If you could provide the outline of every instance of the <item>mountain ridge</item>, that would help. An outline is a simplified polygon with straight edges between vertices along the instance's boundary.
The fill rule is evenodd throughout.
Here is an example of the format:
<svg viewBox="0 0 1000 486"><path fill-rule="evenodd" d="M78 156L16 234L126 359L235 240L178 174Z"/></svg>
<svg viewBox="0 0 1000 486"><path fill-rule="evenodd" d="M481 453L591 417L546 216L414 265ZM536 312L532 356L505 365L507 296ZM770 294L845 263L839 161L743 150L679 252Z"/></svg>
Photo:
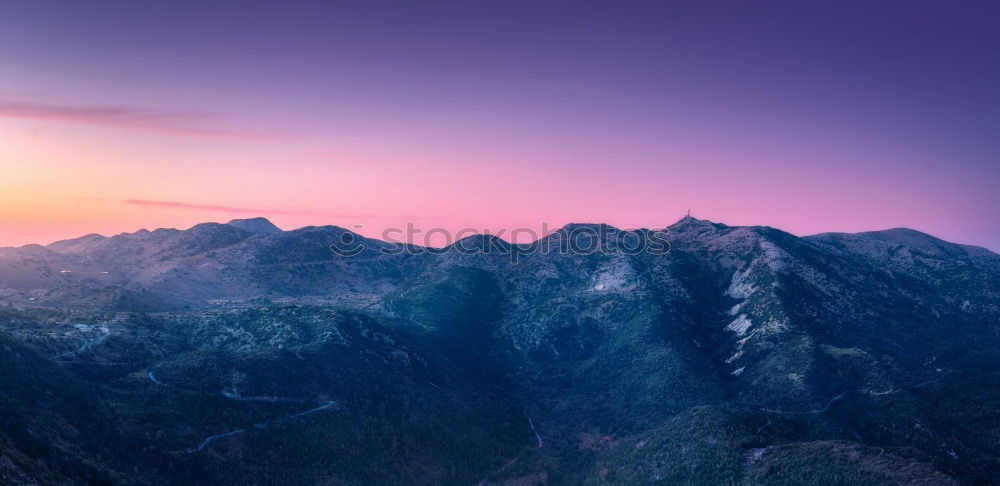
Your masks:
<svg viewBox="0 0 1000 486"><path fill-rule="evenodd" d="M248 233L270 235L313 228L344 228L334 225L312 225L290 230L282 230L264 217L254 217L252 218L230 220L228 223L215 223L211 222L199 223L185 230L170 228L159 228L153 231L142 229L132 233L121 233L110 237L94 233L57 241L46 245L28 244L17 247L0 247L6 250L31 246L41 246L52 249L61 249L85 241L98 241L122 236L139 235L160 232L189 231L203 225L227 225L242 229ZM767 228L783 231L778 228L764 225L732 226L695 218L691 216L684 216L677 221L660 229L648 228L620 229L605 223L584 223L576 222L568 223L546 235L539 236L543 238L559 231L574 231L582 229L592 229L605 228L613 232L660 231L689 226L703 226L707 225L718 228ZM877 238L881 235L896 232L905 232L924 236L944 243L985 251L996 254L993 250L980 246L950 242L912 228L898 227L881 230L854 232L827 232L798 236L805 239L822 237L826 235L845 235L868 236ZM504 241L508 244L514 244L500 236L488 233L477 233L465 237L472 236L481 237L486 236ZM357 233L350 232L360 237L371 240L376 238L364 237ZM254 231L248 231L247 227L258 228ZM383 243L392 244L392 242L383 241Z"/></svg>
<svg viewBox="0 0 1000 486"><path fill-rule="evenodd" d="M815 470L836 483L937 484L996 484L1000 403L1000 268L997 256L906 231L884 234L796 236L774 228L732 226L686 217L661 232L630 234L663 237L671 249L665 253L608 248L544 251L476 234L442 250L400 247L332 225L258 235L228 224L204 223L183 231L167 229L0 250L0 326L17 344L0 349L0 361L30 348L34 365L18 375L0 375L0 406L9 406L9 416L31 417L34 403L10 392L33 376L66 375L94 389L87 412L126 431L105 441L137 444L146 482L191 479L165 463L212 482L389 483L458 483L643 484L656 482L758 484L765 477L799 485ZM94 452L100 446L63 428L45 428L0 421L0 449L24 474L56 477L84 469L98 476L124 477L137 466L88 454L52 470L36 465L31 450L61 451L67 443ZM553 238L580 232L623 236L602 225L575 224ZM69 407L52 411L53 424L85 420ZM359 252L332 251L342 244L359 244ZM497 245L501 251L483 252L479 245ZM25 427L46 431L35 440Z"/></svg>

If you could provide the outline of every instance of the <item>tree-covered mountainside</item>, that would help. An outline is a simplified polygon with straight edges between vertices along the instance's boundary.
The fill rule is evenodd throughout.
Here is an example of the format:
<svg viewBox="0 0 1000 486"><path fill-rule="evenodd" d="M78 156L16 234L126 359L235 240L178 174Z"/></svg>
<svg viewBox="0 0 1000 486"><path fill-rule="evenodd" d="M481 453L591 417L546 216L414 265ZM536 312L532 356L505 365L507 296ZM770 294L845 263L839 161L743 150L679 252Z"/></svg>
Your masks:
<svg viewBox="0 0 1000 486"><path fill-rule="evenodd" d="M103 237L92 235L51 245L0 249L0 484L1000 484L1000 255L980 248L951 244L911 230L798 237L768 227L731 227L688 217L660 232L628 232L601 226L585 243L653 235L669 242L669 252L629 251L611 243L597 251L558 251L581 225L564 228L531 249L478 235L439 251L407 251L330 226L281 231L263 219ZM357 253L330 251L347 240L360 245Z"/></svg>

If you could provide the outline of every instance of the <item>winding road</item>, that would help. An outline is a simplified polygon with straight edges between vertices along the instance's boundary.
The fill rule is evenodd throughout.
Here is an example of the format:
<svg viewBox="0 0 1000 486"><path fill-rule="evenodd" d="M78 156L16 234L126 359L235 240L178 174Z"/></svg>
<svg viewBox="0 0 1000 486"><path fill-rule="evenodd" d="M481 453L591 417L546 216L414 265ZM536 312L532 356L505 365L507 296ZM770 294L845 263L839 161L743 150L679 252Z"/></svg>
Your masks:
<svg viewBox="0 0 1000 486"><path fill-rule="evenodd" d="M944 376L940 376L914 385L897 388L892 388L886 391L877 392L866 388L857 388L847 390L833 397L820 409L814 409L807 411L788 411L769 409L747 404L742 405L763 411L769 413L796 415L819 414L826 412L831 407L833 403L841 399L848 394L852 392L856 392L872 396L882 396L895 394L908 389L914 389L941 380ZM937 360L933 355L932 358L924 364L925 367Z"/></svg>
<svg viewBox="0 0 1000 486"><path fill-rule="evenodd" d="M155 377L152 371L150 371L146 373L148 377L155 385L165 385Z"/></svg>
<svg viewBox="0 0 1000 486"><path fill-rule="evenodd" d="M252 426L256 429L265 429L272 423L288 419L296 418L311 414L328 409L336 405L336 401L330 400L325 404L314 408L258 423ZM247 428L238 428L224 433L212 435L205 438L196 446L184 451L187 453L195 453L203 450L215 440L236 435L247 432ZM148 379L157 386L167 386L166 384L157 379L152 371L148 371L147 374Z"/></svg>
<svg viewBox="0 0 1000 486"><path fill-rule="evenodd" d="M537 431L535 426L530 416L526 415L531 429L534 434L537 441L537 447L542 449L543 443L541 437Z"/></svg>
<svg viewBox="0 0 1000 486"><path fill-rule="evenodd" d="M256 429L264 429L274 422L303 416L307 415L331 408L336 405L336 402L331 400L325 404L305 411L292 414L268 421L258 423L253 426ZM186 451L188 454L202 451L213 441L217 439L237 435L246 432L247 428L239 428L231 431L206 437L195 447L191 448Z"/></svg>
<svg viewBox="0 0 1000 486"><path fill-rule="evenodd" d="M101 325L100 330L102 334L96 337L90 339L86 339L79 347L73 350L58 354L49 358L52 360L60 360L64 358L77 355L106 340L110 335L110 328Z"/></svg>
<svg viewBox="0 0 1000 486"><path fill-rule="evenodd" d="M765 412L770 413L797 415L820 414L828 410L833 403L842 398L849 393L857 390L847 390L834 397L827 402L825 406L820 409L814 409L807 411L788 411L769 409L761 407L753 407Z"/></svg>

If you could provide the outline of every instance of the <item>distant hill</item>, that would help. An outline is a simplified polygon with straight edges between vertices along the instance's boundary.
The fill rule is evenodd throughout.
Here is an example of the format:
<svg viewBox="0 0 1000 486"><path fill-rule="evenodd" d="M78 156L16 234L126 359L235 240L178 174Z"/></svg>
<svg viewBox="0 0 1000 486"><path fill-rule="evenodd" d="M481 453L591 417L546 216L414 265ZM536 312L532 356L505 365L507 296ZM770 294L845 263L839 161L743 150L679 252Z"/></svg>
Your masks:
<svg viewBox="0 0 1000 486"><path fill-rule="evenodd" d="M229 225L254 234L264 234L268 235L273 234L280 233L282 230L263 217L256 217L258 218L244 219L234 219L227 223Z"/></svg>

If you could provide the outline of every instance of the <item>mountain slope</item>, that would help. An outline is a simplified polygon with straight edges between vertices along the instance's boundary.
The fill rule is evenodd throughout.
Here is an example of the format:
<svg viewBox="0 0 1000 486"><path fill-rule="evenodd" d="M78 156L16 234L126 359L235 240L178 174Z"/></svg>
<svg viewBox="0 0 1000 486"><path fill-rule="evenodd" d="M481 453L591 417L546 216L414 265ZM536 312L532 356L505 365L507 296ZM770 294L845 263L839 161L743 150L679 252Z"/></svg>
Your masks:
<svg viewBox="0 0 1000 486"><path fill-rule="evenodd" d="M82 453L89 474L124 482L119 471L138 468L139 482L181 481L195 477L220 483L509 483L595 484L676 483L995 484L1000 464L1000 256L980 248L951 244L911 230L798 237L769 227L732 227L688 217L661 231L625 231L602 225L570 225L532 245L513 245L491 236L476 235L439 251L400 248L332 226L273 232L264 226L204 224L187 230L160 230L106 238L92 235L51 245L0 250L0 303L57 310L6 310L0 323L13 349L36 356L23 376L58 376L59 384L24 395L13 380L6 391L11 417L31 417L32 393L56 394L60 404L81 389L90 405L78 411L56 406L54 417L93 417L121 433L100 440L119 446L142 444L141 451L115 462ZM67 473L24 459L32 447L89 449L88 438L44 427L37 438L5 431L12 468L0 459L0 472L58 483ZM667 241L670 251L632 251L621 243L646 238ZM357 252L332 251L353 244Z"/></svg>

